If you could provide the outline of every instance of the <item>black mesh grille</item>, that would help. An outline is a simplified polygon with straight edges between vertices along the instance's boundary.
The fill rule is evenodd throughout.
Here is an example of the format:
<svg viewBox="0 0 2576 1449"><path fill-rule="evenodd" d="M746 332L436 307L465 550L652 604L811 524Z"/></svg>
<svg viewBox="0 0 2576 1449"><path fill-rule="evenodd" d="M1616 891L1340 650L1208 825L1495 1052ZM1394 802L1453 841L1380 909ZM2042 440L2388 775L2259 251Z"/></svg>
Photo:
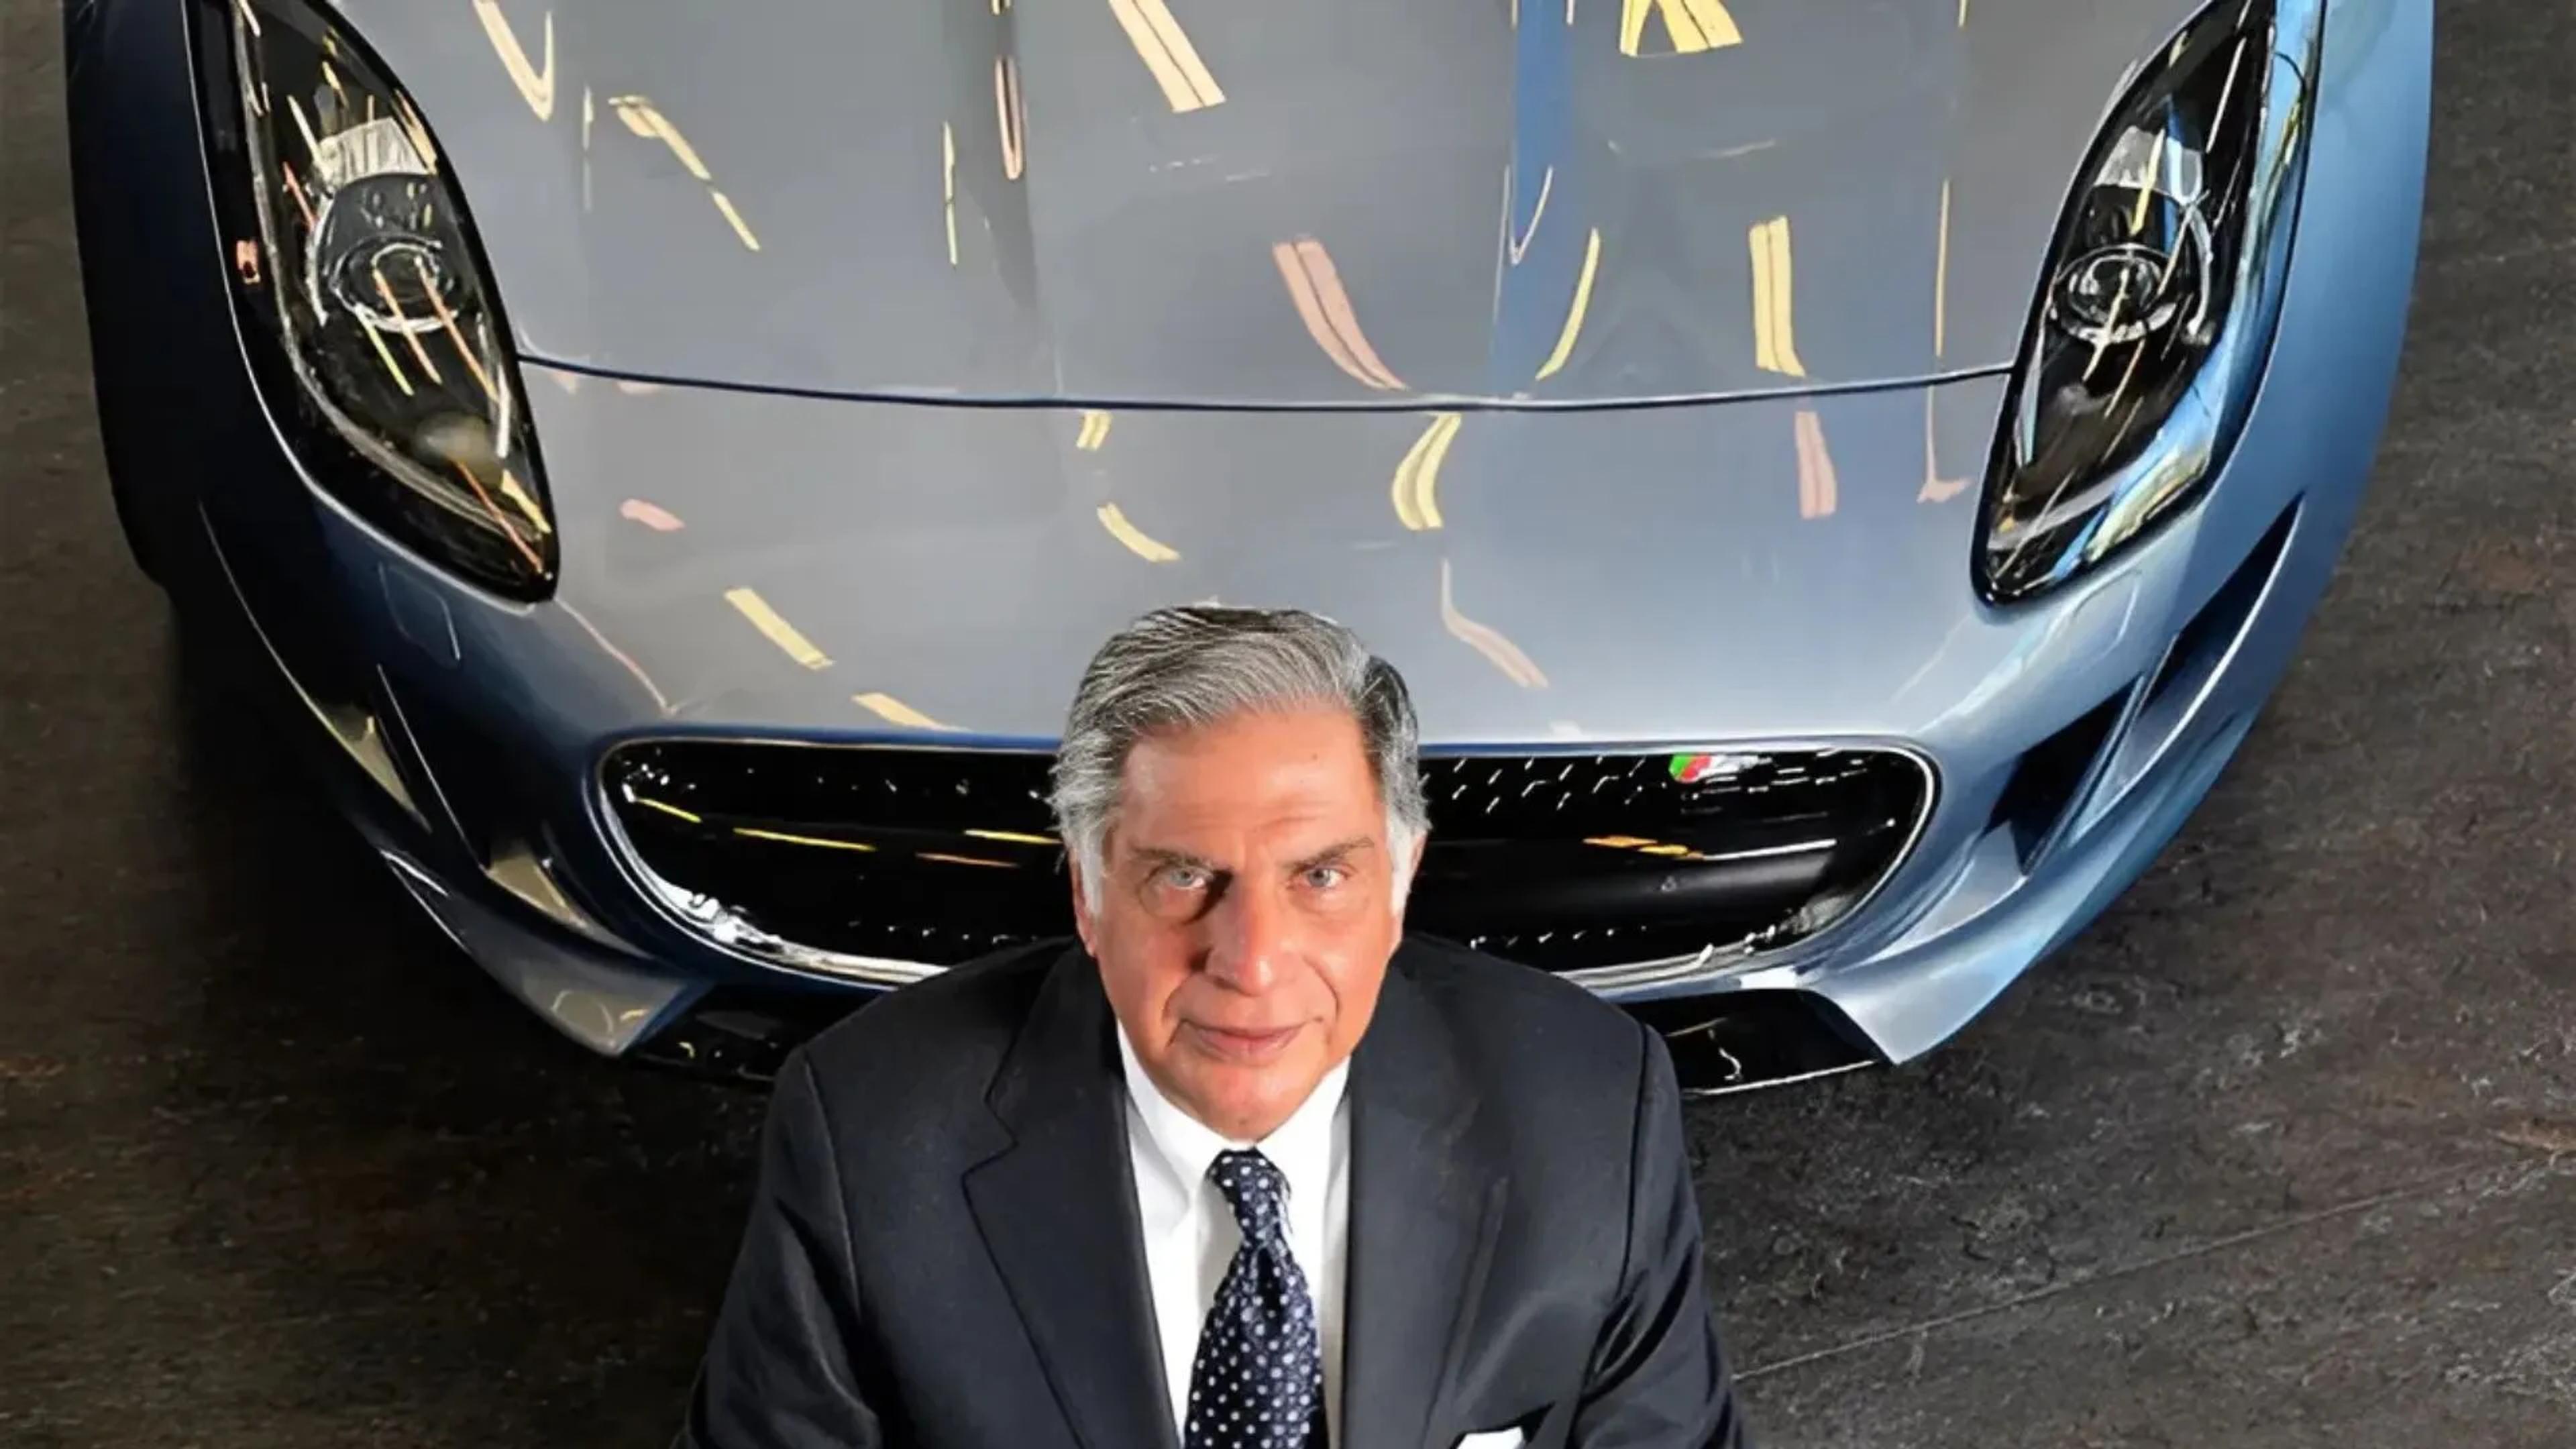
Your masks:
<svg viewBox="0 0 2576 1449"><path fill-rule="evenodd" d="M1434 829L1408 910L1408 924L1516 960L1559 970L1639 962L1700 952L1783 945L1839 919L1892 867L1928 800L1925 774L1907 757L1877 750L1716 755L1478 756L1430 760L1424 770Z"/></svg>
<svg viewBox="0 0 2576 1449"><path fill-rule="evenodd" d="M1925 768L1893 751L1849 750L1708 755L1482 755L1431 759L1424 768L1434 830L1407 914L1408 925L1552 970L1566 970L1785 944L1840 919L1894 866L1931 800ZM951 965L1004 945L1071 931L1069 900L1045 797L1048 755L685 740L638 743L615 750L606 764L607 795L637 862L685 916L736 948L815 964L818 955Z"/></svg>

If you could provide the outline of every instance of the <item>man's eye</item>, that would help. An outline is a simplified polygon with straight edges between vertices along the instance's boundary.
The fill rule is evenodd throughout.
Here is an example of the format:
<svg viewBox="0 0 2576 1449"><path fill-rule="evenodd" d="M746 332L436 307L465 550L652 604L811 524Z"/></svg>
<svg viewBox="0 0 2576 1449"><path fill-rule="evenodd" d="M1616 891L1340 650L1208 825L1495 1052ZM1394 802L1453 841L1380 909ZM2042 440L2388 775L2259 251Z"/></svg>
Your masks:
<svg viewBox="0 0 2576 1449"><path fill-rule="evenodd" d="M1345 868L1337 866L1320 866L1309 868L1304 875L1304 882L1312 890L1331 890L1344 883L1348 878L1349 873Z"/></svg>
<svg viewBox="0 0 2576 1449"><path fill-rule="evenodd" d="M1208 882L1208 872L1196 867L1175 866L1166 868L1162 873L1160 883L1166 890L1193 891L1203 888Z"/></svg>

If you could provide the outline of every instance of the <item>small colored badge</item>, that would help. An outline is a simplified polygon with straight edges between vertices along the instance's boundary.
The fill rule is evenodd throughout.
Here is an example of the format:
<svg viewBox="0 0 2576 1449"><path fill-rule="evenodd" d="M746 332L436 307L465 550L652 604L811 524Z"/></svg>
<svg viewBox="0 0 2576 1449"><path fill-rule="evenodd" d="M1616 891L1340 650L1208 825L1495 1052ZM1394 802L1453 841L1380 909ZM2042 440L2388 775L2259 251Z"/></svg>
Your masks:
<svg viewBox="0 0 2576 1449"><path fill-rule="evenodd" d="M1743 768L1747 758L1741 755L1717 753L1675 754L1670 759L1668 768L1673 779L1684 784L1696 783L1703 780L1734 774Z"/></svg>

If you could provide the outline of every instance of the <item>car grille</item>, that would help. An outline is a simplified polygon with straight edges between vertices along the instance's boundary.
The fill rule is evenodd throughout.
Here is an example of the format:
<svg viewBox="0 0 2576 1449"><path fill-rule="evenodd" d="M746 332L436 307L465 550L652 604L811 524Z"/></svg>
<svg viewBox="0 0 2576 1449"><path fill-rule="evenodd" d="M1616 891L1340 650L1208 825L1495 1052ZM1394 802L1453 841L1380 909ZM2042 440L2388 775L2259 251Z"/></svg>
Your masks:
<svg viewBox="0 0 2576 1449"><path fill-rule="evenodd" d="M1471 754L1434 757L1423 764L1433 832L1407 911L1407 927L1613 987L1656 969L1759 954L1809 936L1851 913L1900 860L1932 803L1929 767L1896 750L1847 749L1694 754ZM1071 932L1070 903L1046 797L1046 753L682 739L621 745L604 763L606 796L628 859L660 902L707 940L755 959L869 980L902 981L1013 943Z"/></svg>

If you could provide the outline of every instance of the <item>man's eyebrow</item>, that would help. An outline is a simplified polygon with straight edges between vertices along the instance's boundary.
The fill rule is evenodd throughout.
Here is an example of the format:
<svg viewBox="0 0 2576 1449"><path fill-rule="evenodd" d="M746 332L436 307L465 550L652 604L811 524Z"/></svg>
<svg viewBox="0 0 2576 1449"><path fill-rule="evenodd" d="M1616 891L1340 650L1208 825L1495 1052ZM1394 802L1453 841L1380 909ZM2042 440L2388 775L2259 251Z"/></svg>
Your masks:
<svg viewBox="0 0 2576 1449"><path fill-rule="evenodd" d="M1369 836L1358 836L1341 841L1317 851L1294 863L1290 869L1294 871L1303 871L1334 862L1363 850L1373 848L1375 842Z"/></svg>
<svg viewBox="0 0 2576 1449"><path fill-rule="evenodd" d="M1162 847L1138 846L1131 849L1131 855L1142 862L1157 868L1175 865L1185 866L1214 872L1218 869L1212 862L1186 851Z"/></svg>

